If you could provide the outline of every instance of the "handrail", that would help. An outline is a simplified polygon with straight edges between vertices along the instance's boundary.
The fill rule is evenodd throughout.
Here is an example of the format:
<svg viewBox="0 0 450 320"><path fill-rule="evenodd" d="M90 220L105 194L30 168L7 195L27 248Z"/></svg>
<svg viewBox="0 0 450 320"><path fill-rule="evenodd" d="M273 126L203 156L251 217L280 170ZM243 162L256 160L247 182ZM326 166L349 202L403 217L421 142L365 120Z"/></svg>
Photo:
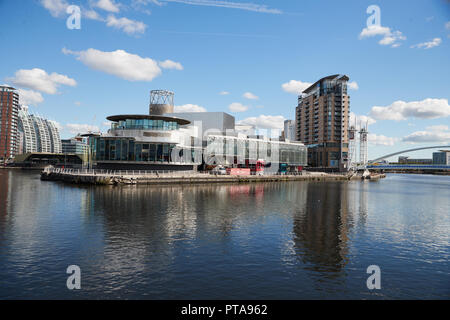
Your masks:
<svg viewBox="0 0 450 320"><path fill-rule="evenodd" d="M212 172L206 171L178 170L119 170L97 169L91 169L83 168L85 169L62 168L45 168L42 172L49 174L53 173L57 174L70 175L96 175L117 176L122 176L143 177L148 176L159 177L182 176L189 176L208 175ZM284 173L276 172L266 172L262 175L302 175L302 172L282 172Z"/></svg>
<svg viewBox="0 0 450 320"><path fill-rule="evenodd" d="M118 170L96 169L87 169L59 168L45 168L44 171L46 173L54 173L72 175L98 175L121 176L156 176L187 175L191 175L206 174L202 172L197 172L184 170L180 171L176 170Z"/></svg>

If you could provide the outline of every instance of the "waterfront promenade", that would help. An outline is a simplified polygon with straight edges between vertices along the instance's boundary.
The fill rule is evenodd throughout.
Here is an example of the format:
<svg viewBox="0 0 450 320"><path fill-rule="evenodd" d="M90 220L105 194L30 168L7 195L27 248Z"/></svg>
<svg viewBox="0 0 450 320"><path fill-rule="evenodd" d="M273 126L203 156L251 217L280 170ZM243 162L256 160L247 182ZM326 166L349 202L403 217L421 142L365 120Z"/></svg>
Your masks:
<svg viewBox="0 0 450 320"><path fill-rule="evenodd" d="M149 185L160 184L183 184L206 183L242 183L265 182L288 181L343 181L351 179L350 176L339 174L331 174L308 172L284 175L250 175L246 176L218 175L189 171L155 171L133 170L106 170L72 169L46 168L41 172L41 180L60 181L77 184L111 185L134 184L145 184ZM361 176L353 176L353 179L361 179ZM377 178L385 177L383 175L378 175Z"/></svg>

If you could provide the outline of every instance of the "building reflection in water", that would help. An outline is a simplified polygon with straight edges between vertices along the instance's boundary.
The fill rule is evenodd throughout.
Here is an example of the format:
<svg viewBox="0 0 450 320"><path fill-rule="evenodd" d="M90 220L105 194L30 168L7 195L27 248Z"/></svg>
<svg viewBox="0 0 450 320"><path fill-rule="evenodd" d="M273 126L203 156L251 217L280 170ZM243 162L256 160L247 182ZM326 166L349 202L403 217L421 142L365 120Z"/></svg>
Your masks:
<svg viewBox="0 0 450 320"><path fill-rule="evenodd" d="M448 179L436 177L393 177L387 182L297 182L250 184L162 186L83 186L41 181L38 173L8 170L0 172L0 267L2 275L0 298L42 298L43 291L46 298L113 298L222 299L231 296L238 298L346 298L362 297L357 292L365 283L358 280L365 275L366 261L374 259L394 270L405 265L399 263L399 257L407 263L415 263L416 277L421 278L418 292L439 288L438 298L446 295L442 270L447 270L445 250L448 246ZM67 265L78 264L83 273L82 292L68 291L65 286ZM406 292L417 288L406 285ZM426 194L419 188L428 187ZM412 194L417 201L410 201Z"/></svg>
<svg viewBox="0 0 450 320"><path fill-rule="evenodd" d="M348 258L349 244L349 235L356 221L364 226L367 213L365 194L362 190L352 190L352 185L348 183L281 183L230 185L143 186L93 188L88 194L89 199L83 202L92 207L83 212L96 212L103 220L104 253L103 264L112 270L121 270L120 275L138 275L142 273L157 273L161 280L167 281L176 267L179 256L177 243L208 246L215 245L223 250L234 241L233 235L242 239L246 237L252 225L264 224L264 218L271 216L276 212L293 226L293 238L281 254L288 264L293 262L291 258L299 260L296 264L307 270L317 271L318 275L325 275L331 278L340 277ZM151 264L152 270L147 270Z"/></svg>
<svg viewBox="0 0 450 320"><path fill-rule="evenodd" d="M0 234L3 234L5 229L5 224L7 221L9 212L8 207L10 204L10 200L11 194L9 191L11 187L11 175L9 170L0 169L0 174Z"/></svg>
<svg viewBox="0 0 450 320"><path fill-rule="evenodd" d="M82 210L86 215L85 219L100 219L103 230L103 253L95 268L102 270L102 274L108 275L103 281L103 288L114 290L131 285L136 286L136 279L151 281L140 285L156 287L173 278L180 270L180 253L176 251L190 243L194 247L200 242L208 246L215 244L219 247L227 247L226 243L232 242L231 235L233 230L253 220L255 216L264 212L264 185L199 185L171 186L141 186L95 187L85 194L87 198L82 203L87 207ZM188 259L185 263L195 263Z"/></svg>
<svg viewBox="0 0 450 320"><path fill-rule="evenodd" d="M353 216L349 213L349 209L347 183L309 183L307 187L305 208L301 208L294 214L293 221L293 230L295 247L298 257L302 261L304 268L320 272L320 274L326 274L331 277L337 277L347 262L349 232L353 225Z"/></svg>

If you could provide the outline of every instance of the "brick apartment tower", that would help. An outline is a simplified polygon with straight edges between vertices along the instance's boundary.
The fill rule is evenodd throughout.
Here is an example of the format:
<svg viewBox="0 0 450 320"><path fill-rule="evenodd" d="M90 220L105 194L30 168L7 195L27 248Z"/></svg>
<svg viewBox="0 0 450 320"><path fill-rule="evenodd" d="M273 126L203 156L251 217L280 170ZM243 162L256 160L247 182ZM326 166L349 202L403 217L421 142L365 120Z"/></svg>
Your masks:
<svg viewBox="0 0 450 320"><path fill-rule="evenodd" d="M7 86L0 86L0 161L2 162L13 157L16 154L18 145L17 143L18 123L19 95L14 88Z"/></svg>
<svg viewBox="0 0 450 320"><path fill-rule="evenodd" d="M329 171L344 171L348 169L347 161L348 155L348 142L349 112L350 98L347 94L347 81L350 79L345 75L330 75L319 80L305 90L298 98L298 105L296 109L296 138L308 147L308 166L319 168Z"/></svg>

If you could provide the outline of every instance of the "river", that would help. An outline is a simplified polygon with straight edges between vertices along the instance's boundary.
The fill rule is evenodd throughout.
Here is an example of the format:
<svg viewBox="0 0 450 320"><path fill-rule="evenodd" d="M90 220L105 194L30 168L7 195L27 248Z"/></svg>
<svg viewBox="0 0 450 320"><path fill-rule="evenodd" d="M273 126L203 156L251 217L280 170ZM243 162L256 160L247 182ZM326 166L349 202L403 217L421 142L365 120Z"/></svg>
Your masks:
<svg viewBox="0 0 450 320"><path fill-rule="evenodd" d="M0 173L0 299L324 299L450 299L450 176L388 174L387 178L377 181L325 182L278 182L257 184L145 186L80 186L40 180L37 172L2 169ZM68 265L78 265L81 271L81 290L69 290L66 285ZM381 289L369 290L366 284L369 265L379 265Z"/></svg>

